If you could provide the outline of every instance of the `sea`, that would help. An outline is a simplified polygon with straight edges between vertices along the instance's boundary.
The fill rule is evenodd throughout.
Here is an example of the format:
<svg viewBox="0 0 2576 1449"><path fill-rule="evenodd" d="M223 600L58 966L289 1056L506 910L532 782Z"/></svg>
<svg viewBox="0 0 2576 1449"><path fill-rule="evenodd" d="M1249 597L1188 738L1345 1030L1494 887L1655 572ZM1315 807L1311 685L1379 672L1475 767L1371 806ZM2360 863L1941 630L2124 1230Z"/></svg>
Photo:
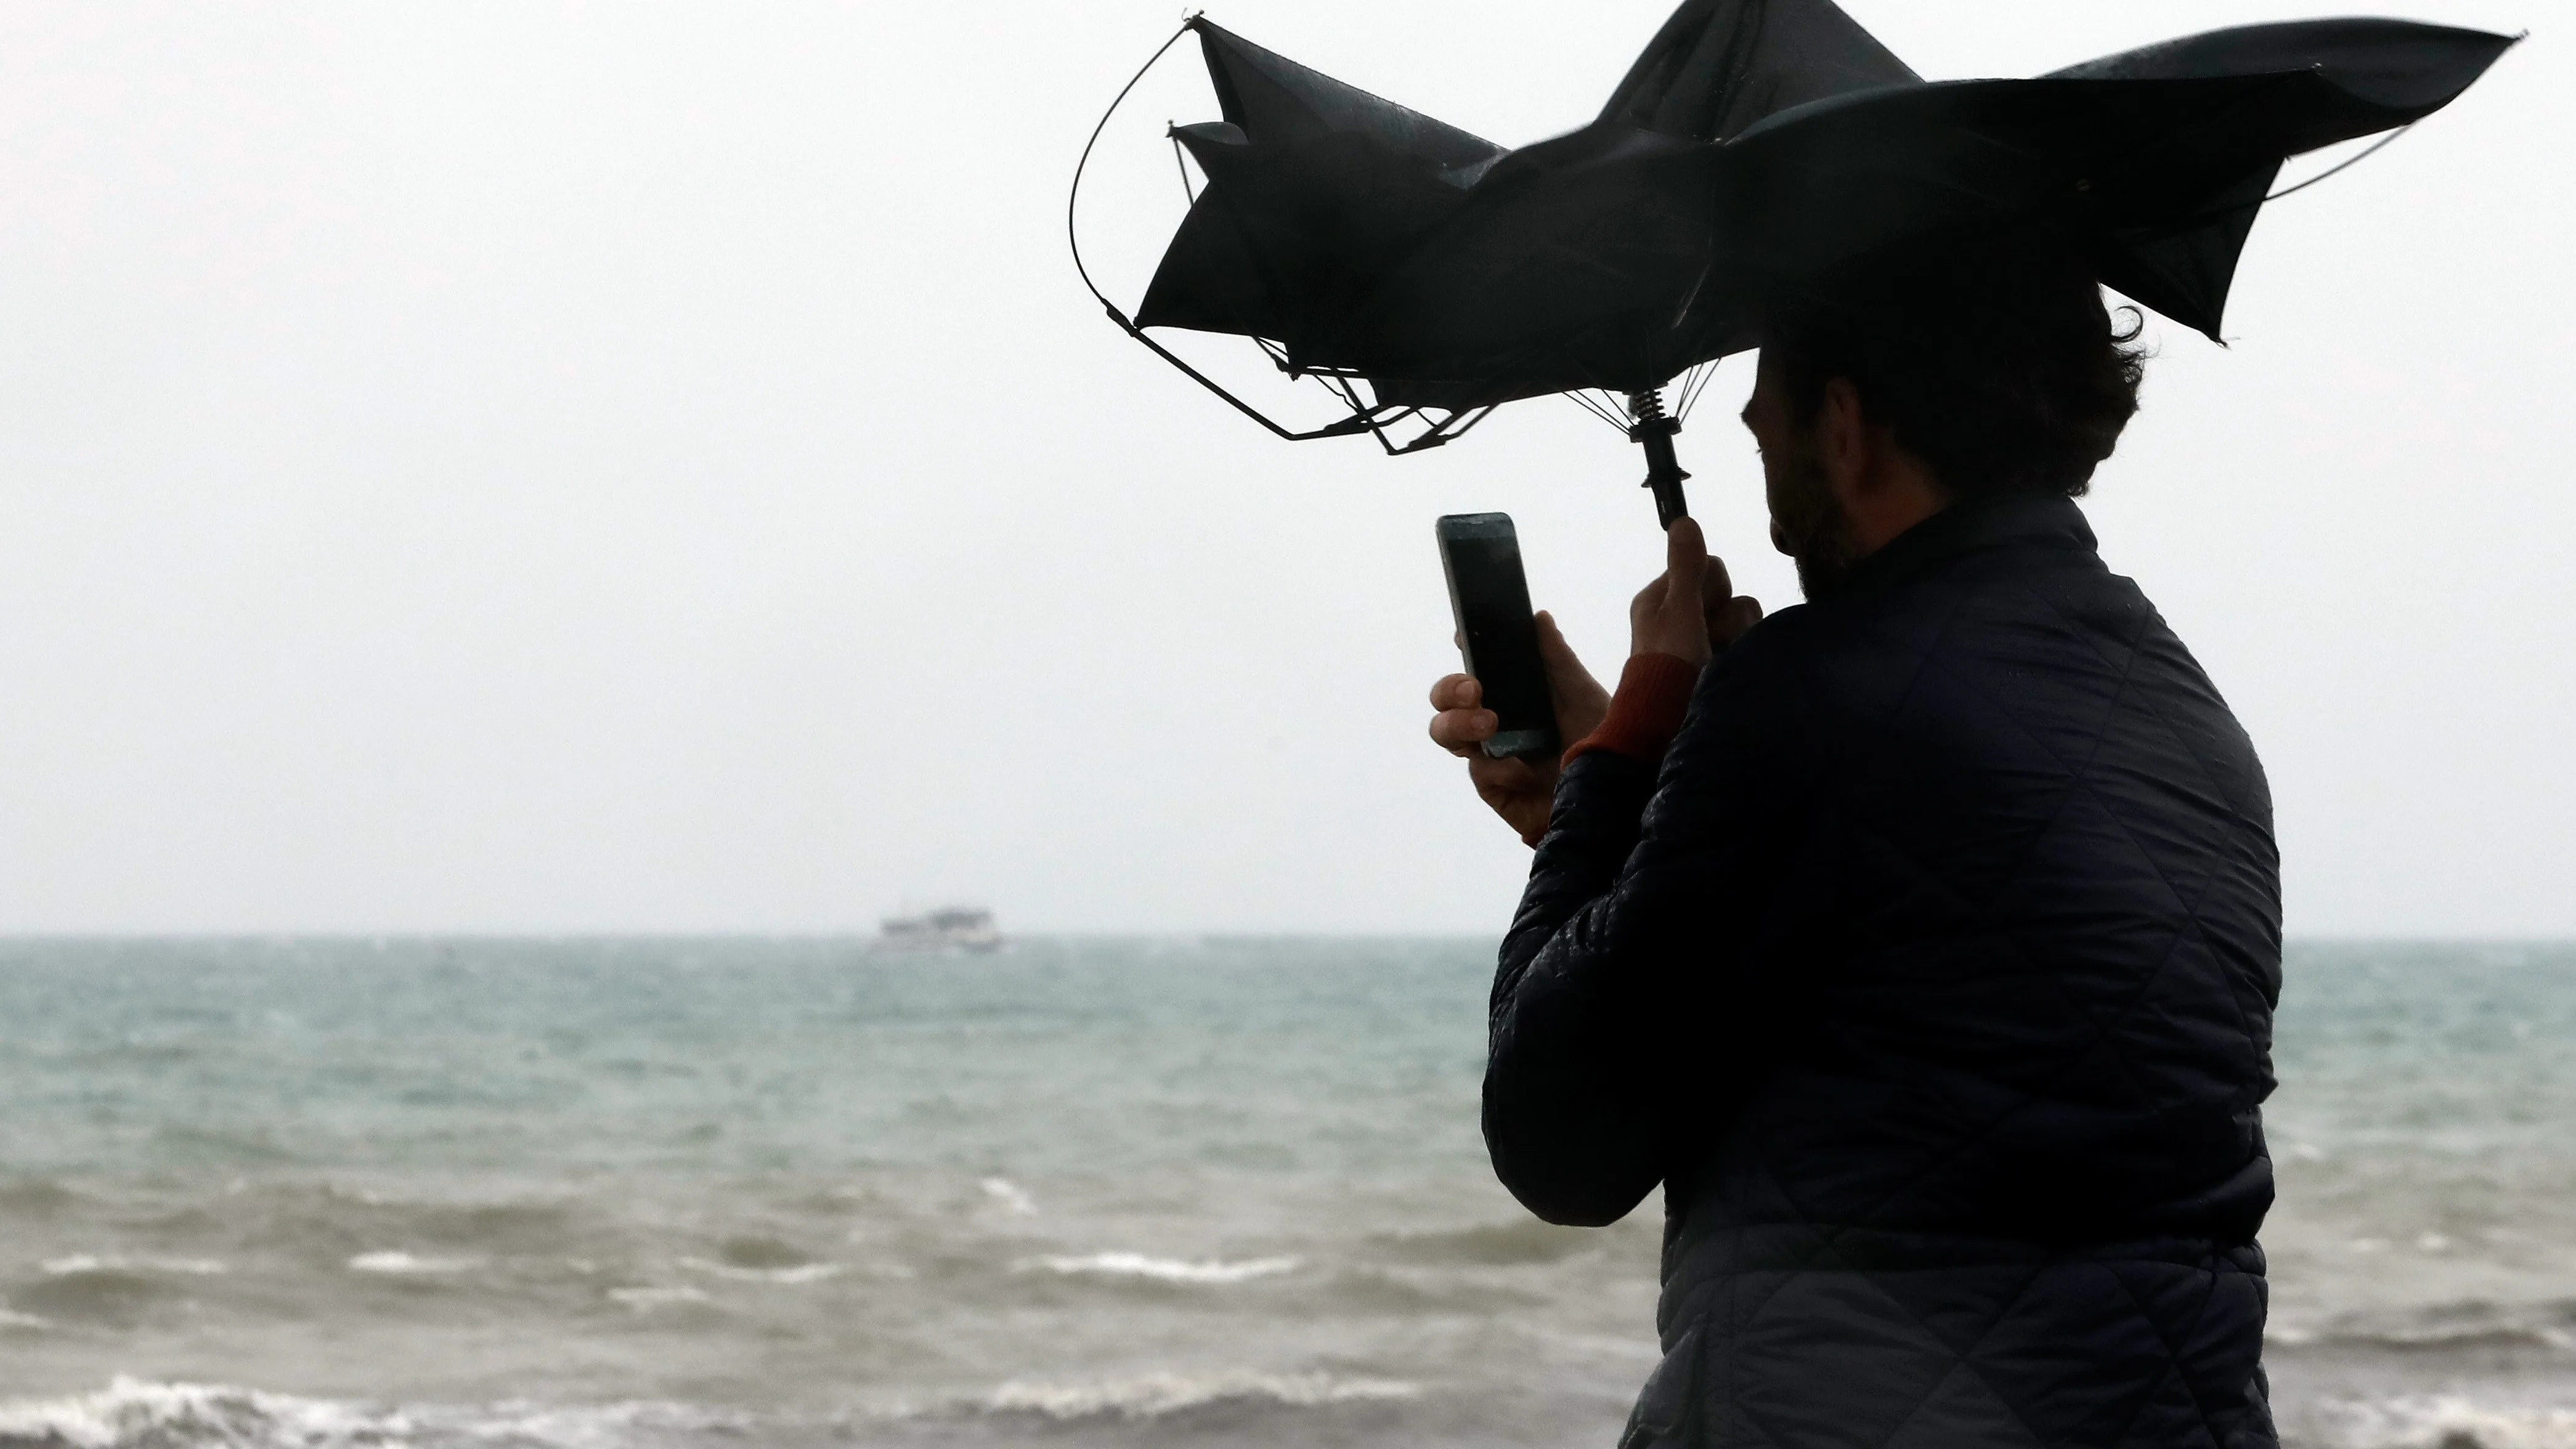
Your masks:
<svg viewBox="0 0 2576 1449"><path fill-rule="evenodd" d="M756 1446L1610 1445L1652 1361L1656 1207L1599 1231L1538 1224L1492 1181L1476 1126L1490 940L1032 938L985 957L877 956L860 939L403 939L0 941L0 1449L752 1449ZM2310 1449L2576 1449L2576 945L2303 941L2290 950L2270 1122L2282 1199L2264 1234L2276 1289L2267 1358L2287 1440Z"/></svg>

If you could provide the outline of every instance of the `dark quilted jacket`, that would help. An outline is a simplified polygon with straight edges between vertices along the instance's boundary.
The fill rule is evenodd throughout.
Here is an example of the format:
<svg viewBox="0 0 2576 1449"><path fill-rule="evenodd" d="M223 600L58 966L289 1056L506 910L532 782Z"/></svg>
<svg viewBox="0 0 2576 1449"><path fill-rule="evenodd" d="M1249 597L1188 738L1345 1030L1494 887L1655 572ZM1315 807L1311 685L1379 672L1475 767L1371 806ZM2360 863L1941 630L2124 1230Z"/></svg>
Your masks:
<svg viewBox="0 0 2576 1449"><path fill-rule="evenodd" d="M1770 618L1706 669L1661 772L1616 754L1590 752L1568 768L1494 987L1484 1124L1497 1174L1540 1217L1581 1225L1616 1221L1661 1182L1667 1207L1660 1328L1665 1355L1631 1418L1627 1446L2269 1446L2276 1443L2259 1363L2266 1293L2255 1235L2273 1193L2258 1107L2270 1089L2270 1017L2280 983L2277 865L2266 786L2250 743L2198 665L2131 582L2107 572L2077 506L2057 495L2019 495L1949 509L1872 555L1840 590Z"/></svg>

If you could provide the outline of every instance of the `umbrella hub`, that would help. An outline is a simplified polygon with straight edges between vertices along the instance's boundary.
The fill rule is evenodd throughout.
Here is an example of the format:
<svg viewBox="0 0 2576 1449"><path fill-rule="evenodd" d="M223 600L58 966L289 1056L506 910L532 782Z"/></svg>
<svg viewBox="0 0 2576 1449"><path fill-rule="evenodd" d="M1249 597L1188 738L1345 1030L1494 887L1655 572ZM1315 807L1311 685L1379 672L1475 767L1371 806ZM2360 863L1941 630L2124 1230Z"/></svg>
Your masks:
<svg viewBox="0 0 2576 1449"><path fill-rule="evenodd" d="M1653 491L1660 525L1667 529L1688 511L1681 484L1691 475L1679 466L1673 438L1680 430L1680 420L1667 415L1660 388L1629 393L1628 408L1632 421L1627 435L1644 448L1650 472L1641 485Z"/></svg>

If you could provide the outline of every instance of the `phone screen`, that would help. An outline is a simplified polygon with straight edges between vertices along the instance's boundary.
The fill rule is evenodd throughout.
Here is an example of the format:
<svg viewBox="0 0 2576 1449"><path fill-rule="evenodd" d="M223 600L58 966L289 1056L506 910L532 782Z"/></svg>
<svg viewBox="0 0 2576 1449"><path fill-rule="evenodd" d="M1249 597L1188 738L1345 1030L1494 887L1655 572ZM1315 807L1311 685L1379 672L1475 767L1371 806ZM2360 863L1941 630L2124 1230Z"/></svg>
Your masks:
<svg viewBox="0 0 2576 1449"><path fill-rule="evenodd" d="M1515 531L1507 514L1450 515L1440 520L1438 533L1467 672L1480 682L1485 706L1498 714L1497 735L1485 745L1488 756L1540 755L1558 748L1553 709L1537 647L1535 626Z"/></svg>

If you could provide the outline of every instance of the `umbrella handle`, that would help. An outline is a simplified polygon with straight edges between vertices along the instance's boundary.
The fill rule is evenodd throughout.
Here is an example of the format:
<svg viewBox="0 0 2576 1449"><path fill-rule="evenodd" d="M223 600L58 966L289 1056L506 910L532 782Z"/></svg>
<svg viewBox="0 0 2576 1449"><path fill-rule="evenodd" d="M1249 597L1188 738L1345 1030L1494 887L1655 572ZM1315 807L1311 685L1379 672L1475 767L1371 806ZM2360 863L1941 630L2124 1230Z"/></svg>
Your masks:
<svg viewBox="0 0 2576 1449"><path fill-rule="evenodd" d="M1659 528L1668 531L1675 521L1687 515L1687 505L1680 481L1690 475L1677 472L1671 475L1650 475L1642 486L1652 489L1656 505Z"/></svg>
<svg viewBox="0 0 2576 1449"><path fill-rule="evenodd" d="M1650 471L1641 485L1653 491L1660 528L1668 530L1676 520L1687 515L1687 505L1681 484L1692 475L1679 466L1674 438L1680 429L1679 420L1666 415L1659 390L1648 390L1630 395L1630 410L1636 421L1627 432L1645 451Z"/></svg>

